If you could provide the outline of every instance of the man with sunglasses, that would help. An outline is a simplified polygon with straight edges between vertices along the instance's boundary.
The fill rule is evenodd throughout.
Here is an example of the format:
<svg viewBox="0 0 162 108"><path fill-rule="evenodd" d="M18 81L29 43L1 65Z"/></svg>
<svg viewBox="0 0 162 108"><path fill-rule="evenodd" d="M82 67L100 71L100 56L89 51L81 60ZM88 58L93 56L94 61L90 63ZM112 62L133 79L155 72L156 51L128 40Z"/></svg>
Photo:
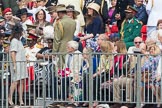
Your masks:
<svg viewBox="0 0 162 108"><path fill-rule="evenodd" d="M130 54L134 53L134 49L137 48L139 48L141 43L142 43L142 38L140 37L136 37L134 40L134 46L129 47L128 52L128 54Z"/></svg>

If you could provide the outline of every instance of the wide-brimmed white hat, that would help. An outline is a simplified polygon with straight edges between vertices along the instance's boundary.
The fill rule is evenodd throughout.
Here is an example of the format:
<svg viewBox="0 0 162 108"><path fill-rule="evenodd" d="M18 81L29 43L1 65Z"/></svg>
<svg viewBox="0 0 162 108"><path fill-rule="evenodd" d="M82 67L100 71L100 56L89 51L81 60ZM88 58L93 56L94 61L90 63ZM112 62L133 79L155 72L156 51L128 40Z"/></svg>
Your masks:
<svg viewBox="0 0 162 108"><path fill-rule="evenodd" d="M96 3L92 2L93 3L89 3L87 7L88 8L90 8L94 10L99 13L100 6Z"/></svg>

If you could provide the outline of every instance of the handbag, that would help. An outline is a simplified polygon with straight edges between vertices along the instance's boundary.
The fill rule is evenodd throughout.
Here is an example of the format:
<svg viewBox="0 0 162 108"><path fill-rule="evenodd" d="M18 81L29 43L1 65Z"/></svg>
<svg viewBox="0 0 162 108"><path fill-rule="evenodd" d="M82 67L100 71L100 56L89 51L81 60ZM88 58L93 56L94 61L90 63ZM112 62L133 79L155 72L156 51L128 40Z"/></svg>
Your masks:
<svg viewBox="0 0 162 108"><path fill-rule="evenodd" d="M64 77L66 76L67 77L70 75L71 71L69 68L65 68L65 69L60 70L62 69L58 70L58 75Z"/></svg>

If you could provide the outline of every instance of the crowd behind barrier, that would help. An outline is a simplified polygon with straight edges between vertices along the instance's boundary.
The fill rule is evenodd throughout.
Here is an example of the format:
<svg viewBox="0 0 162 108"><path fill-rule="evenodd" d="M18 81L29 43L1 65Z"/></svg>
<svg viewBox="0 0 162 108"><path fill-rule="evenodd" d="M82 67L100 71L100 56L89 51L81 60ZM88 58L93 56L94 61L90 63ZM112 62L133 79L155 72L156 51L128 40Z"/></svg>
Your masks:
<svg viewBox="0 0 162 108"><path fill-rule="evenodd" d="M150 108L156 107L158 108L162 107L161 104L162 97L161 93L162 89L161 84L162 61L161 57L162 49L162 16L161 12L162 8L162 0L76 0L0 0L0 79L0 94L1 92L0 99L0 106L7 108L10 106L13 107L17 105L22 106L38 106L53 108L59 107L60 105L68 107L85 107L92 106L97 108L102 106L103 107L118 108L122 107L135 108L145 108L149 104L153 104Z"/></svg>
<svg viewBox="0 0 162 108"><path fill-rule="evenodd" d="M83 60L81 68L77 67L67 68L68 67L61 68L57 68L58 59L65 54L55 53L57 54L50 54L53 55L51 60L44 59L40 61L22 61L19 63L34 63L34 75L29 68L25 68L28 70L28 76L23 84L23 98L25 106L41 106L46 107L59 102L62 102L65 106L69 103L74 104L79 107L79 106L87 104L92 105L92 103L96 102L100 104L107 104L110 106L116 103L123 104L129 104L135 107L140 108L141 104L162 104L161 99L162 88L161 74L158 74L157 70L159 63L161 59L162 55L150 55L136 54L102 53L89 53L83 54L79 53L71 54L73 56L84 55L88 55L89 57L88 59L89 65L85 65ZM0 93L0 100L2 108L8 108L8 94L10 85L12 82L12 74L10 71L10 66L13 63L9 60L5 61L1 61L1 66L2 66L0 74L0 86L1 84ZM109 64L111 60L115 63L110 69L111 64L104 69L100 64L101 63L99 57L103 56L103 55L107 57L111 55L112 59L108 60ZM17 100L18 96L18 87L14 94L13 101L15 105L19 104ZM125 57L125 59L119 59L120 56ZM74 64L78 64L78 61L73 61ZM98 70L98 72L94 72L94 69ZM79 71L75 70L79 69ZM144 64L149 63L146 65ZM98 66L100 67L93 67ZM122 67L119 66L122 65Z"/></svg>

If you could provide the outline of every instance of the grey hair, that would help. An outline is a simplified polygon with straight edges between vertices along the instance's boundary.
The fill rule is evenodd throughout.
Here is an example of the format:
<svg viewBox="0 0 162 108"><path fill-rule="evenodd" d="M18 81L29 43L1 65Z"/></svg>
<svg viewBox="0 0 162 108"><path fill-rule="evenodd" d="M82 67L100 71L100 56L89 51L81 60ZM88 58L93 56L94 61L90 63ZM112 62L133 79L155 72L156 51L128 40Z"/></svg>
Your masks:
<svg viewBox="0 0 162 108"><path fill-rule="evenodd" d="M74 41L70 41L67 43L69 47L74 48L76 50L78 50L79 45L78 42Z"/></svg>

